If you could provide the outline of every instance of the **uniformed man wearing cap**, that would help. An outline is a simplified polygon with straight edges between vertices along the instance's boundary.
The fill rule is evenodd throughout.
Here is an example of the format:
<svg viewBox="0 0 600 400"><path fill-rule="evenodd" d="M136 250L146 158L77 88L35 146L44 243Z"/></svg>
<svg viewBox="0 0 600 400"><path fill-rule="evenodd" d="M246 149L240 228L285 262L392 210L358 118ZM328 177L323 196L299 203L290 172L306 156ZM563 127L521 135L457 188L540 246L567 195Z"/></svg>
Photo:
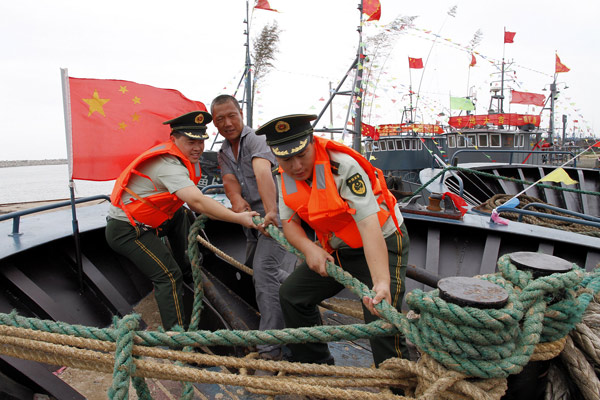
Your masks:
<svg viewBox="0 0 600 400"><path fill-rule="evenodd" d="M240 224L250 228L257 228L252 221L255 212L235 213L213 199L203 195L197 186L201 174L199 160L204 150L204 140L208 138L205 126L213 120L207 111L194 111L164 122L172 127L169 140L155 146L138 156L121 174L116 181L111 197L111 204L106 230L106 239L112 249L128 258L152 281L163 327L169 329L176 325L185 327L187 323L182 298L182 288L183 276L191 276L189 261L186 255L188 234L193 216L188 208L182 206L185 202L191 210L212 218ZM167 235L172 252L159 237Z"/></svg>
<svg viewBox="0 0 600 400"><path fill-rule="evenodd" d="M290 243L305 255L306 261L293 272L280 288L280 299L286 326L290 328L320 325L321 319L317 304L341 291L344 287L326 274L326 261L333 262L373 289L375 298L362 298L365 321L370 322L377 318L374 306L383 300L400 310L404 291L404 282L408 256L409 239L395 199L386 186L383 174L357 152L337 142L313 136L312 122L316 115L284 115L265 124L255 133L264 135L279 164L279 208L285 236ZM370 340L376 365L391 357L408 357L404 338L399 335L390 337L377 337ZM302 362L334 363L326 343L304 344L289 344L294 360ZM316 233L319 244L310 239L301 225L303 219Z"/></svg>

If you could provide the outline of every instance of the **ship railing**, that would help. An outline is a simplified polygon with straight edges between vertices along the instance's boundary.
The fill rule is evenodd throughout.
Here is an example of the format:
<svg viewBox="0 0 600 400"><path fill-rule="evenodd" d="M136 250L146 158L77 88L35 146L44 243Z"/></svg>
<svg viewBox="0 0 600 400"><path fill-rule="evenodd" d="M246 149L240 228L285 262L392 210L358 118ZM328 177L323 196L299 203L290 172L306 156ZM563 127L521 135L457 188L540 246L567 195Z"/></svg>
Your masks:
<svg viewBox="0 0 600 400"><path fill-rule="evenodd" d="M499 153L509 153L509 160L508 162L511 166L513 163L526 164L532 164L527 162L514 160L514 155L521 154L533 155L552 165L553 161L557 161L562 160L566 156L570 157L568 159L573 161L573 167L577 168L576 154L571 151L541 150L542 151L522 150L503 149L493 150L487 149L483 150L469 149L462 149L456 151L452 156L450 162L451 165L457 165L459 159L458 155L461 153L492 153L490 154Z"/></svg>
<svg viewBox="0 0 600 400"><path fill-rule="evenodd" d="M455 177L458 182L459 186L459 196L463 197L464 188L464 184L462 179L460 175L453 170L448 169L449 165L444 162L439 155L435 154L433 156L432 169L436 169L436 164L444 169L440 178L440 182L443 183L445 178L445 174L448 170L453 177Z"/></svg>
<svg viewBox="0 0 600 400"><path fill-rule="evenodd" d="M18 236L22 234L19 232L20 224L20 218L23 216L68 206L72 205L71 200L64 200L66 201L53 202L53 203L24 210L8 213L0 216L0 222L11 219L13 220L13 226L12 233L8 236ZM75 204L77 204L99 200L110 200L109 195L96 195L93 196L75 199Z"/></svg>

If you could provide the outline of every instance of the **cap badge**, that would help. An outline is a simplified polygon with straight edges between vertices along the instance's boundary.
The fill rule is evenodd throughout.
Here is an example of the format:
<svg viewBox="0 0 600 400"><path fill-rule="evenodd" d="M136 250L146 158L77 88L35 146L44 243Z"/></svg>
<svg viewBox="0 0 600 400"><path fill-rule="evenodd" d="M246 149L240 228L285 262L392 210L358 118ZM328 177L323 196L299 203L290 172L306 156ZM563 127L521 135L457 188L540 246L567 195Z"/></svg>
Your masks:
<svg viewBox="0 0 600 400"><path fill-rule="evenodd" d="M290 130L290 126L288 122L281 120L283 121L278 121L275 126L275 129L277 133L282 133L286 132Z"/></svg>
<svg viewBox="0 0 600 400"><path fill-rule="evenodd" d="M195 117L194 122L197 124L202 124L204 122L204 118L203 114L200 113Z"/></svg>

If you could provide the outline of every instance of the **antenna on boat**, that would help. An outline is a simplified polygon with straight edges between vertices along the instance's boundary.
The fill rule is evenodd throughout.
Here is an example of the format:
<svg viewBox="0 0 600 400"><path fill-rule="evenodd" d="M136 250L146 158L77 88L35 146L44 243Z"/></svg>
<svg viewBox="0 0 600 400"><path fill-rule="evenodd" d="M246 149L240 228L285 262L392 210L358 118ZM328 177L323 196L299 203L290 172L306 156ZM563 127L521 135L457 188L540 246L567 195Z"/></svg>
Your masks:
<svg viewBox="0 0 600 400"><path fill-rule="evenodd" d="M245 82L244 93L241 101L242 107L246 106L245 114L246 116L246 126L252 126L253 115L252 82L251 70L252 64L250 54L250 23L249 4L249 0L246 0L246 17L243 22L246 26L244 33L246 37L246 41L243 45L246 47L245 64L244 72L241 77L236 89L232 95L235 99L242 82ZM210 149L211 151L215 145L222 142L217 142L217 138L219 134L217 130L215 139L212 141Z"/></svg>
<svg viewBox="0 0 600 400"><path fill-rule="evenodd" d="M245 72L245 93L246 115L246 126L252 126L253 105L252 96L252 81L251 77L252 73L251 66L252 68L250 53L250 30L249 7L249 0L246 0L246 29L244 33L246 36L246 44L245 42L246 49Z"/></svg>
<svg viewBox="0 0 600 400"><path fill-rule="evenodd" d="M358 7L360 15L360 23L357 29L359 36L357 55L347 72L342 79L335 90L331 92L328 100L312 125L315 131L335 133L340 131L343 135L347 132L353 134L352 148L360 153L361 147L362 107L363 90L362 85L363 65L366 58L364 51L364 45L362 41L363 5L363 0L360 0ZM316 129L317 124L326 111L327 107L330 107L333 100L336 95L346 95L350 96L350 102L343 128L330 128ZM352 91L339 91L352 70L356 70L354 81L352 87ZM347 129L346 124L349 118L351 113L354 121L352 130Z"/></svg>

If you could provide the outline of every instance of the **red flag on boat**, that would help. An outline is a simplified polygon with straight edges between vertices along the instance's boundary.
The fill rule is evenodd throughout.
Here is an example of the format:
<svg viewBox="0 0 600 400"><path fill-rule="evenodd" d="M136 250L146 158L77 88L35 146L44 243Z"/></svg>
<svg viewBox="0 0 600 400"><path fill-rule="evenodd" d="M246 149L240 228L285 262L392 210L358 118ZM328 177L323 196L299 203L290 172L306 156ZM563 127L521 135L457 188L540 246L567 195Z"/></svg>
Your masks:
<svg viewBox="0 0 600 400"><path fill-rule="evenodd" d="M595 148L597 147L600 148L600 141L597 141L594 145L590 146Z"/></svg>
<svg viewBox="0 0 600 400"><path fill-rule="evenodd" d="M379 133L374 126L369 125L361 122L361 131L362 135L363 135L373 138L373 140L379 140Z"/></svg>
<svg viewBox="0 0 600 400"><path fill-rule="evenodd" d="M472 55L471 53L472 57L471 62L469 66L472 67L474 67L476 64L476 59L473 53Z"/></svg>
<svg viewBox="0 0 600 400"><path fill-rule="evenodd" d="M504 33L504 43L514 43L514 38L516 34L516 32L512 32L506 31Z"/></svg>
<svg viewBox="0 0 600 400"><path fill-rule="evenodd" d="M255 7L257 9L261 9L270 11L279 12L275 9L272 9L268 1L269 0L257 0Z"/></svg>
<svg viewBox="0 0 600 400"><path fill-rule="evenodd" d="M161 123L185 113L198 110L207 111L203 103L186 98L178 90L157 88L151 86L122 80L86 79L69 77L70 110L72 127L69 154L72 161L72 179L103 181L116 179L123 169L139 154L158 143L168 140L170 132L169 126Z"/></svg>
<svg viewBox="0 0 600 400"><path fill-rule="evenodd" d="M570 68L569 68L563 64L562 63L558 55L556 54L555 73L569 72L570 70Z"/></svg>
<svg viewBox="0 0 600 400"><path fill-rule="evenodd" d="M456 194L450 192L446 192L442 195L442 199L444 199L447 195L451 199L456 209L460 212L462 217L468 210L468 205L464 199Z"/></svg>
<svg viewBox="0 0 600 400"><path fill-rule="evenodd" d="M422 69L423 67L423 65L422 58L413 58L409 57L408 59L409 63L409 68L416 69Z"/></svg>
<svg viewBox="0 0 600 400"><path fill-rule="evenodd" d="M363 0L363 13L369 17L366 21L372 21L379 20L381 16L381 5L379 0Z"/></svg>
<svg viewBox="0 0 600 400"><path fill-rule="evenodd" d="M510 103L525 104L529 104L543 107L545 103L545 96L542 94L538 94L525 92L521 92L513 90L511 90L511 99Z"/></svg>

